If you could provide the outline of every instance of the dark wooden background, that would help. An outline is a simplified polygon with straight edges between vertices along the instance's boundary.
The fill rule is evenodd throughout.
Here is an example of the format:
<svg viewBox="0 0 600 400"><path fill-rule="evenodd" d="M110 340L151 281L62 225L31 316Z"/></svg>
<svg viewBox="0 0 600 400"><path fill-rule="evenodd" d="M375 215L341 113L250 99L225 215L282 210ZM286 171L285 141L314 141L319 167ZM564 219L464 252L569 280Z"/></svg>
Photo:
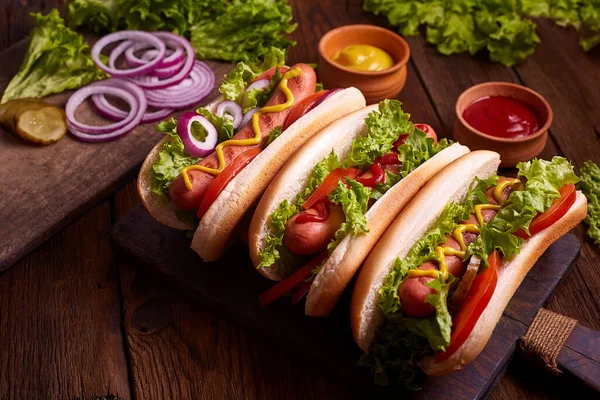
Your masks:
<svg viewBox="0 0 600 400"><path fill-rule="evenodd" d="M132 182L60 232L0 276L0 399L69 398L114 393L126 398L146 399L237 398L339 398L364 397L369 393L356 393L348 383L339 381L319 366L303 363L270 344L268 338L256 337L202 305L189 300L165 286L161 281L115 255L110 245L109 232L114 222L140 202ZM412 53L407 86L400 97L415 121L429 122L443 137L451 134L456 99L463 90L476 83L493 80L510 81L527 85L543 94L554 108L555 116L550 139L542 156L563 154L579 166L589 158L600 164L600 48L584 55L577 45L576 33L541 21L537 31L543 43L525 63L513 69L490 63L483 57L441 56L421 38L408 38ZM585 236L583 225L573 230L582 242L581 258L549 304L549 309L575 318L588 327L600 330L600 253ZM299 27L293 36L300 44L290 51L290 60L317 62L316 45L321 35L333 27L355 22L385 24L385 20L362 14L359 1L329 0L313 1L291 0ZM568 377L554 378L544 373L537 373L518 355L490 396L494 399L514 399L561 398L574 394L577 387ZM62 6L62 1L0 0L0 51L23 38L32 27L27 13Z"/></svg>

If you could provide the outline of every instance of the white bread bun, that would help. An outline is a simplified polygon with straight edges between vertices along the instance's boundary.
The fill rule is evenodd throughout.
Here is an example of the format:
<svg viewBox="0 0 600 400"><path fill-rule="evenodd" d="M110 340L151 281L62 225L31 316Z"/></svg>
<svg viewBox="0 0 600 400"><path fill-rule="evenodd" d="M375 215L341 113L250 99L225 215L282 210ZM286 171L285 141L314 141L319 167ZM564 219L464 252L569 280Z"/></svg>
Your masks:
<svg viewBox="0 0 600 400"><path fill-rule="evenodd" d="M306 315L326 317L330 314L342 293L373 247L384 233L387 227L424 185L446 166L469 152L468 148L457 143L441 151L418 167L384 194L367 212L366 216L369 233L355 236L349 234L340 242L322 267L312 283L306 300L305 311Z"/></svg>
<svg viewBox="0 0 600 400"><path fill-rule="evenodd" d="M463 368L480 354L489 340L508 303L524 278L539 258L553 242L569 231L584 219L587 213L587 198L578 190L575 203L562 218L546 229L533 236L522 245L520 253L513 259L503 263L499 270L497 285L487 307L481 315L467 340L454 354L447 359L439 363L435 363L433 357L425 359L421 366L426 374L432 376L444 375Z"/></svg>
<svg viewBox="0 0 600 400"><path fill-rule="evenodd" d="M190 230L194 228L194 223L191 221L183 221L177 217L177 212L181 210L165 196L158 195L152 191L152 178L153 174L152 165L159 159L159 155L165 143L172 139L168 136L166 136L156 144L146 157L140 169L137 182L137 187L138 193L146 210L156 220L162 224L176 229L185 230ZM218 105L223 101L223 97L219 96L216 100L205 106L211 113L215 112Z"/></svg>
<svg viewBox="0 0 600 400"><path fill-rule="evenodd" d="M379 327L384 322L384 316L379 306L379 290L390 271L396 258L405 258L412 247L435 223L448 203L463 201L476 177L484 179L496 173L501 160L496 152L482 150L471 152L459 158L445 168L424 186L389 227L372 251L360 271L354 289L351 304L351 328L356 342L363 351L368 352L371 343Z"/></svg>
<svg viewBox="0 0 600 400"><path fill-rule="evenodd" d="M287 162L268 187L255 210L250 226L248 237L248 243L251 258L255 267L260 264L260 253L266 245L266 239L271 231L269 220L271 213L276 210L281 202L285 200L291 203L295 202L297 194L305 188L315 165L329 155L333 150L340 160L344 159L351 149L352 142L356 138L366 134L366 125L363 120L371 112L377 109L378 105L376 104L358 110L332 123L312 138ZM264 276L273 280L281 280L284 276L280 263L276 262L275 264L258 270Z"/></svg>
<svg viewBox="0 0 600 400"><path fill-rule="evenodd" d="M352 87L338 91L326 98L323 102L300 118L290 126L230 182L220 194L201 220L193 238L191 248L198 253L204 261L214 261L221 257L231 242L235 238L236 228L245 215L258 201L271 181L292 155L308 140L332 122L337 120L354 111L365 107L365 98L358 89Z"/></svg>

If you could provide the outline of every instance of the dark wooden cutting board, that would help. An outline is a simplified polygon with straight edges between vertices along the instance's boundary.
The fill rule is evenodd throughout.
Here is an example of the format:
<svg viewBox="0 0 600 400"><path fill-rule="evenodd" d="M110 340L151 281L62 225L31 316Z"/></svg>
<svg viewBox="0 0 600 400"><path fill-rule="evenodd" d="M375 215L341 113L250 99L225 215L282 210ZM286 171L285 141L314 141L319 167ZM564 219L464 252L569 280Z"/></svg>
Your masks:
<svg viewBox="0 0 600 400"><path fill-rule="evenodd" d="M209 304L253 330L271 342L277 342L290 351L322 368L360 386L369 386L369 390L385 395L398 389L383 388L372 385L368 373L355 365L361 353L352 339L348 318L349 292L341 299L333 314L327 319L304 317L302 305L292 309L289 300L281 300L268 307L260 308L257 301L258 294L273 284L254 271L245 245L239 241L234 244L222 259L214 263L204 263L189 247L190 241L185 232L171 229L158 223L140 206L118 221L113 227L112 236L114 243L130 257L134 257L191 296ZM525 279L509 304L490 341L480 356L465 369L448 376L428 379L423 390L410 395L420 398L482 398L501 376L514 352L518 340L526 331L539 308L544 306L565 274L569 271L579 252L580 242L569 233L554 243L540 259ZM572 349L568 347L560 355L566 362L576 362L576 344Z"/></svg>
<svg viewBox="0 0 600 400"><path fill-rule="evenodd" d="M99 203L118 188L135 177L139 167L150 150L164 135L155 131L156 123L141 125L122 138L106 143L86 143L77 140L69 134L56 144L44 146L27 143L20 138L0 127L0 185L2 192L0 199L0 272L8 268L30 251L77 217ZM25 40L0 53L0 95L20 67L26 48ZM217 95L222 76L232 68L230 64L206 61L215 73L216 80L215 89L200 105L206 104ZM82 121L93 123L102 120L91 108L85 105L76 113ZM44 100L63 108L72 92L66 92L49 97ZM179 116L182 111L173 115Z"/></svg>

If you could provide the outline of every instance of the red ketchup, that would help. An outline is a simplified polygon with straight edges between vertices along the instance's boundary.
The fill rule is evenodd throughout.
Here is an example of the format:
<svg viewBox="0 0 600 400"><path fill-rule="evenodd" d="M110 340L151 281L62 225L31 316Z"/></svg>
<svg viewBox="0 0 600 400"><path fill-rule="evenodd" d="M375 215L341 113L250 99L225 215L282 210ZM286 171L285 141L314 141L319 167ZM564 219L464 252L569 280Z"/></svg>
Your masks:
<svg viewBox="0 0 600 400"><path fill-rule="evenodd" d="M513 98L501 96L490 96L481 98L475 101L468 106L463 113L463 117L469 125L478 130L492 136L503 138L509 138L513 139L525 137L534 133L539 129L539 123L534 111L525 104Z"/></svg>

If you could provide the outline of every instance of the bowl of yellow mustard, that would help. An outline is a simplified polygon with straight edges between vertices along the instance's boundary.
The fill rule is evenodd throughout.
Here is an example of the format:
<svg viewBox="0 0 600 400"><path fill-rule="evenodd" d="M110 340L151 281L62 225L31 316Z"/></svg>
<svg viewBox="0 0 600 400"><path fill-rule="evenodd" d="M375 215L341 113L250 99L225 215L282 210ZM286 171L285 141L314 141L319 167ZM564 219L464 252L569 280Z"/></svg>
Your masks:
<svg viewBox="0 0 600 400"><path fill-rule="evenodd" d="M326 88L345 87L355 86L362 91L368 103L372 104L387 98L395 98L405 86L407 72L406 65L410 56L409 46L401 36L387 29L370 25L348 25L331 30L322 37L319 43L319 57L318 76Z"/></svg>

